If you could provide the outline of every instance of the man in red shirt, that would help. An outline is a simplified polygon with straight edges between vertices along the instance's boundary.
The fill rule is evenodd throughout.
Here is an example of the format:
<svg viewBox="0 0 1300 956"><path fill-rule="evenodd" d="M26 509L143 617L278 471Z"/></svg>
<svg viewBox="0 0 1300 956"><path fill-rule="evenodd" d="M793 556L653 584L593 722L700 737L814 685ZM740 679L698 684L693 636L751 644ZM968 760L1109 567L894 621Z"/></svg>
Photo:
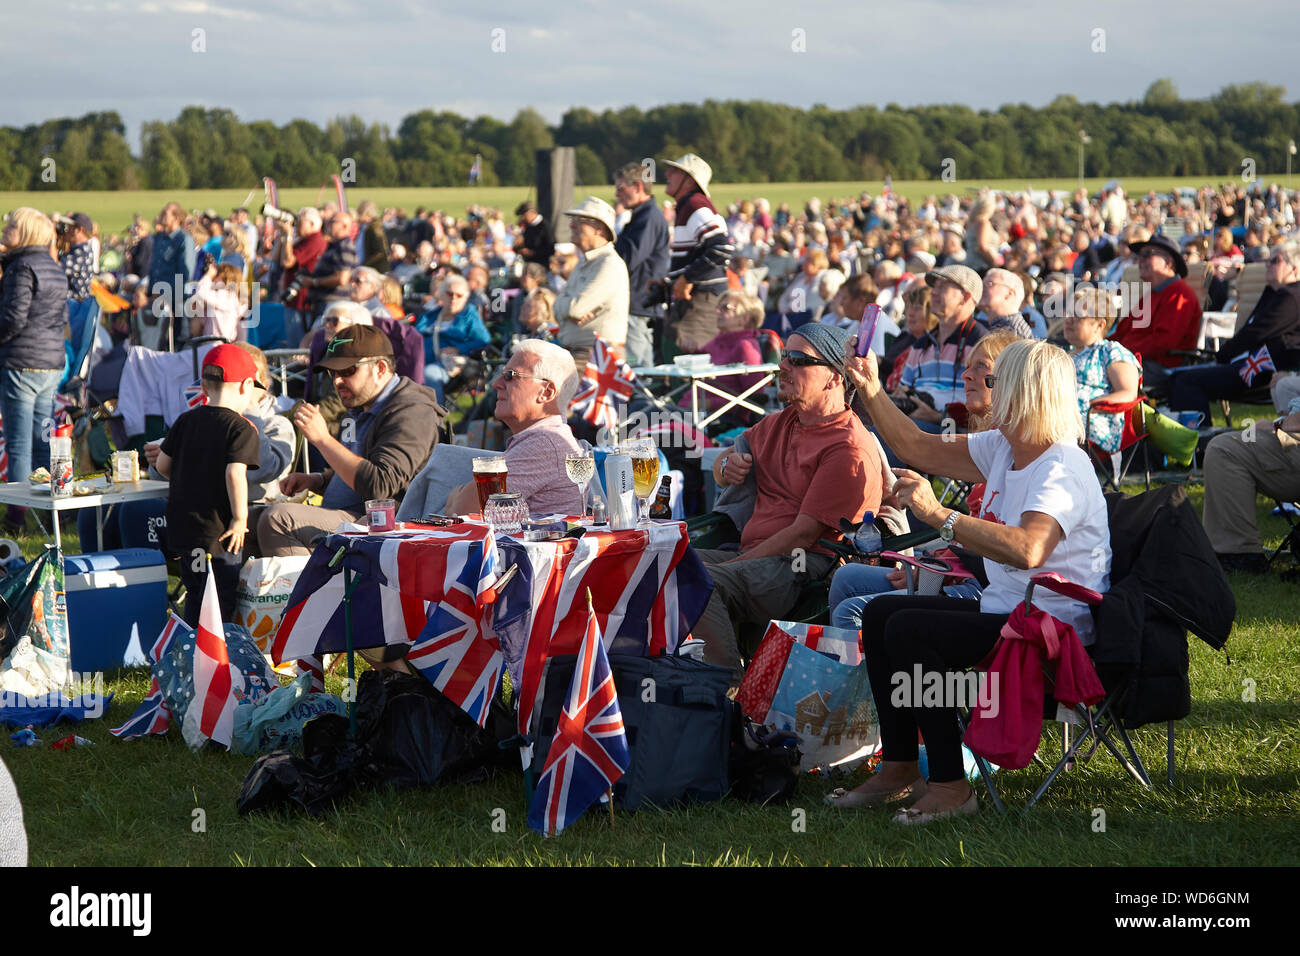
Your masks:
<svg viewBox="0 0 1300 956"><path fill-rule="evenodd" d="M1130 314L1121 319L1112 337L1131 351L1141 356L1144 385L1159 390L1166 383L1169 369L1183 365L1183 357L1170 354L1175 350L1195 350L1201 326L1201 308L1196 294L1184 280L1188 271L1186 262L1176 244L1164 235L1157 235L1147 242L1133 243L1130 247L1138 258L1139 276L1143 284L1143 293L1130 310Z"/></svg>
<svg viewBox="0 0 1300 956"><path fill-rule="evenodd" d="M290 343L298 343L310 327L309 293L304 283L297 282L298 276L309 277L328 244L328 240L322 232L322 216L315 207L305 207L299 211L296 223L279 223L282 234L279 242L280 264L283 270L282 289L295 291L286 295L284 302L286 309L286 329Z"/></svg>
<svg viewBox="0 0 1300 956"><path fill-rule="evenodd" d="M780 399L787 405L781 413L768 416L741 436L750 452L735 451L717 458L713 471L719 486L751 484L755 493L753 512L741 531L740 552L703 550L698 553L713 577L714 591L693 635L705 641L705 660L734 669L739 683L740 659L733 627L735 621L762 625L791 611L805 582L825 576L836 560L817 546L818 538L838 538L840 518L860 522L865 511L879 513L882 489L882 465L875 443L846 403L844 369L850 335L844 330L823 323L810 323L791 333L782 356L778 378Z"/></svg>

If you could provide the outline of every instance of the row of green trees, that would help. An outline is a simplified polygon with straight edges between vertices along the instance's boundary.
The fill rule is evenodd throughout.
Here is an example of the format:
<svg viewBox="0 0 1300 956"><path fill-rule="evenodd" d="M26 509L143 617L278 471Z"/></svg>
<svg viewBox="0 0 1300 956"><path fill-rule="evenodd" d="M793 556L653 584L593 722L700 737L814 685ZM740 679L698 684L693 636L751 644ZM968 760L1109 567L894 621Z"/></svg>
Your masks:
<svg viewBox="0 0 1300 956"><path fill-rule="evenodd" d="M1300 133L1300 103L1285 103L1285 88L1258 83L1229 86L1207 100L1182 100L1171 80L1158 80L1140 101L1099 105L1062 95L1042 109L1019 104L978 112L964 106L801 108L759 101L730 101L597 111L575 106L552 128L534 109L521 109L511 122L425 110L405 116L397 130L350 115L320 126L302 119L280 126L265 120L243 122L231 110L188 107L175 120L144 123L138 156L129 150L123 123L114 111L20 128L0 127L0 189L252 188L267 174L286 186L317 186L341 171L363 186L449 186L465 184L474 157L480 156L482 185L527 185L533 178L535 149L558 145L576 147L578 174L582 184L607 183L610 170L630 160L696 151L709 160L719 181L754 182L904 179L1063 177L1076 174L1080 130L1088 133L1087 175L1222 175L1240 171L1248 158L1262 170L1281 168L1288 140Z"/></svg>

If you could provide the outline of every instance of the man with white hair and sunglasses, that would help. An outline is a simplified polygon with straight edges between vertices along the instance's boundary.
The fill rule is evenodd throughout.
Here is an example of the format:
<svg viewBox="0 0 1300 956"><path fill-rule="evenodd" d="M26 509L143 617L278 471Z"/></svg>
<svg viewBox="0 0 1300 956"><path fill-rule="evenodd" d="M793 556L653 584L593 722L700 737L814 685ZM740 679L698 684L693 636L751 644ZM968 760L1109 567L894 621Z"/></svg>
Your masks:
<svg viewBox="0 0 1300 956"><path fill-rule="evenodd" d="M497 398L494 415L512 432L505 453L510 491L522 494L531 514L581 515L582 502L576 485L566 475L565 458L579 447L563 415L580 382L572 354L555 344L535 339L519 341L506 367L493 385ZM455 514L478 512L478 495L472 481L453 490L448 497L447 512Z"/></svg>

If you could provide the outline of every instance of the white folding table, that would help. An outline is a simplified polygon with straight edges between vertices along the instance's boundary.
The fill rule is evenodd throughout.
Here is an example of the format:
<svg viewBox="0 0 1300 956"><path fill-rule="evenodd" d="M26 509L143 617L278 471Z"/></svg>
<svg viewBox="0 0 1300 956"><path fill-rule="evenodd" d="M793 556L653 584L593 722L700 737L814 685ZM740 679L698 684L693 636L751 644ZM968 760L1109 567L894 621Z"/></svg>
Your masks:
<svg viewBox="0 0 1300 956"><path fill-rule="evenodd" d="M762 390L775 379L780 366L769 363L751 365L740 363L728 365L712 365L697 367L685 367L674 364L668 364L632 369L639 378L660 378L674 384L664 398L670 401L681 395L689 389L691 398L691 419L693 424L701 430L732 408L743 407L761 416L767 414L767 409L749 401L750 396ZM726 390L718 384L719 379L761 373L761 379L739 392ZM701 417L700 396L701 391L717 396L725 400L723 405Z"/></svg>
<svg viewBox="0 0 1300 956"><path fill-rule="evenodd" d="M97 508L97 550L103 550L103 507L128 501L168 497L169 481L144 479L134 483L115 485L110 488L103 486L101 478L75 483L92 484L97 490L92 494L51 499L48 484L34 485L27 481L0 483L0 503L53 512L53 542L61 548L61 535L57 513L91 507Z"/></svg>

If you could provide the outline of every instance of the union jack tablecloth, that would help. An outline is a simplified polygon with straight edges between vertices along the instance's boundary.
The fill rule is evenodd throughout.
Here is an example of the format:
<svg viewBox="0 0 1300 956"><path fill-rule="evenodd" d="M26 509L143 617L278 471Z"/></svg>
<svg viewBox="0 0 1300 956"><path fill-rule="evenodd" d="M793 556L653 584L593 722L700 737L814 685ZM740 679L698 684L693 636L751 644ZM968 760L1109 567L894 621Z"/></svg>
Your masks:
<svg viewBox="0 0 1300 956"><path fill-rule="evenodd" d="M294 660L320 677L319 655L345 650L342 569L348 567L360 578L352 599L354 648L410 643L407 660L483 726L504 668L518 693L521 733L527 728L547 657L578 652L586 625L586 591L590 589L607 652L629 654L672 653L694 627L712 591L711 579L689 546L684 524L670 521L621 532L589 532L580 539L534 542L495 537L485 525L467 523L446 528L415 526L383 534L333 534L319 544L297 583L271 648L274 661ZM512 565L519 569L499 596L494 585ZM341 547L345 555L335 568L328 567Z"/></svg>

